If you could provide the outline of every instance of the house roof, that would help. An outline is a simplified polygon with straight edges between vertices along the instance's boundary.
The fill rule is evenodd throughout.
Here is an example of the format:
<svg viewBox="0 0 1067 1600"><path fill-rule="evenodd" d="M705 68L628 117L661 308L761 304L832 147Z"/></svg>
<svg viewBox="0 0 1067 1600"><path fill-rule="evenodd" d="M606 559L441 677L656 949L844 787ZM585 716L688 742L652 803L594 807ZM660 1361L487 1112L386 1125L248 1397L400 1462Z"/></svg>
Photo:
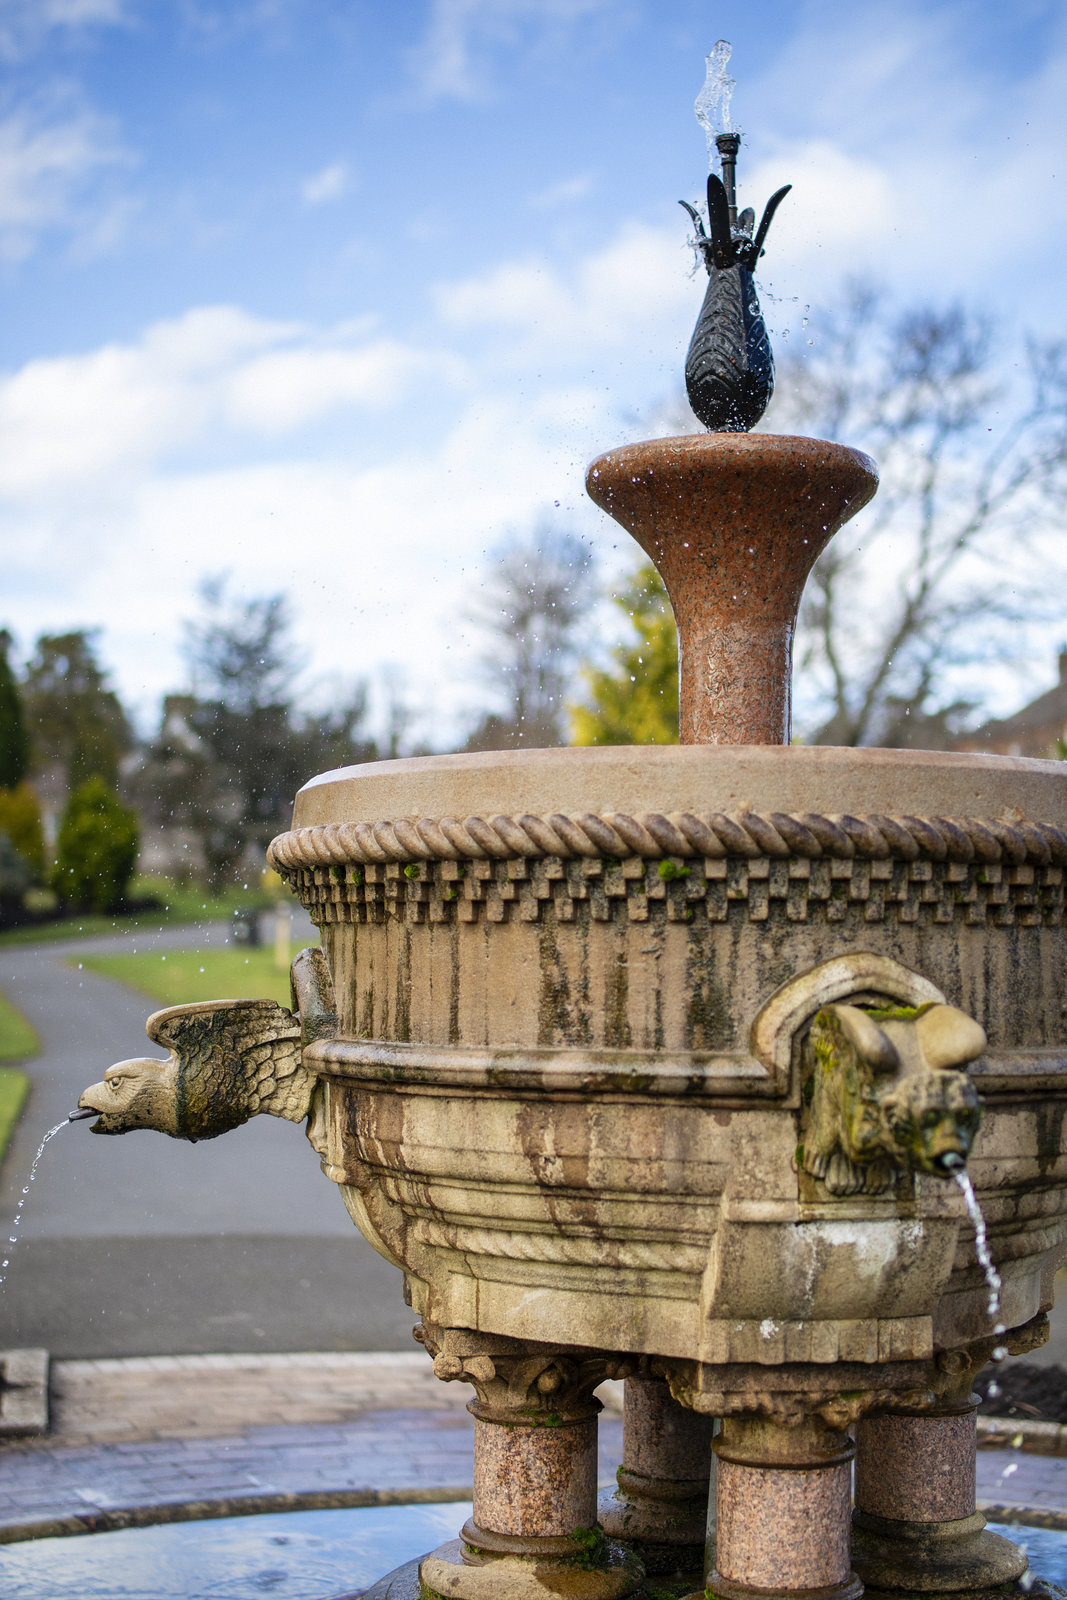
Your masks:
<svg viewBox="0 0 1067 1600"><path fill-rule="evenodd" d="M990 720L976 729L967 737L971 740L1015 737L1041 731L1053 726L1067 726L1067 650L1059 655L1059 683L1030 703L1008 717Z"/></svg>

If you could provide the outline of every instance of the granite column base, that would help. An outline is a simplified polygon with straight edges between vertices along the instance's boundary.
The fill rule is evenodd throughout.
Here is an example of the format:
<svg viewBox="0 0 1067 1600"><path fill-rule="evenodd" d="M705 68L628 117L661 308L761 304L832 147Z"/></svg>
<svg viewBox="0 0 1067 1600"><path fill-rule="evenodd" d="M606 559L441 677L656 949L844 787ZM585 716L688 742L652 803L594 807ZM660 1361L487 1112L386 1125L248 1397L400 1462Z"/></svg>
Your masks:
<svg viewBox="0 0 1067 1600"><path fill-rule="evenodd" d="M711 1477L713 1419L694 1412L674 1400L665 1381L655 1378L631 1378L625 1383L623 1457L615 1491L600 1496L599 1521L606 1534L633 1549L649 1576L685 1575L689 1588L702 1587Z"/></svg>
<svg viewBox="0 0 1067 1600"><path fill-rule="evenodd" d="M853 1539L853 1562L866 1587L876 1590L948 1594L989 1589L1019 1579L1028 1567L1026 1555L1011 1541L985 1530L985 1519L976 1509L976 1395L955 1406L930 1414L891 1413L863 1418L856 1426L857 1445Z"/></svg>
<svg viewBox="0 0 1067 1600"><path fill-rule="evenodd" d="M589 1399L577 1415L523 1415L474 1400L468 1408L476 1419L474 1450L474 1509L458 1537L425 1557L418 1568L423 1589L456 1600L622 1600L640 1586L645 1571L631 1554L606 1539L596 1522L597 1422L600 1403Z"/></svg>

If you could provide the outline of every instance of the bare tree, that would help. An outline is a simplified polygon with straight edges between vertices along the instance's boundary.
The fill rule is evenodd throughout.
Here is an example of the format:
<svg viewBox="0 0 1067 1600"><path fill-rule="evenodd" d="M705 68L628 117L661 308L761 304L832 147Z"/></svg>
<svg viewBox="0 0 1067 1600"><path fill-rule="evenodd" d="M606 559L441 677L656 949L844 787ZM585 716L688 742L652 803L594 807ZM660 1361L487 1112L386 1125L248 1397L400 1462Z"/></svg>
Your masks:
<svg viewBox="0 0 1067 1600"><path fill-rule="evenodd" d="M528 540L513 540L498 549L486 579L481 599L470 618L486 639L478 671L496 704L482 719L466 744L468 749L553 746L564 742L564 707L581 644L579 627L593 602L593 553L575 535L542 524Z"/></svg>
<svg viewBox="0 0 1067 1600"><path fill-rule="evenodd" d="M1017 652L1020 623L1049 612L1048 554L1039 548L1067 481L1067 342L1027 341L1010 362L989 319L959 307L917 307L893 314L875 291L853 286L838 313L816 332L810 359L784 361L768 426L772 431L812 433L866 449L878 462L882 486L870 506L842 530L820 558L808 586L801 615L798 700L810 706L813 743L945 745L966 713L985 698L976 666Z"/></svg>

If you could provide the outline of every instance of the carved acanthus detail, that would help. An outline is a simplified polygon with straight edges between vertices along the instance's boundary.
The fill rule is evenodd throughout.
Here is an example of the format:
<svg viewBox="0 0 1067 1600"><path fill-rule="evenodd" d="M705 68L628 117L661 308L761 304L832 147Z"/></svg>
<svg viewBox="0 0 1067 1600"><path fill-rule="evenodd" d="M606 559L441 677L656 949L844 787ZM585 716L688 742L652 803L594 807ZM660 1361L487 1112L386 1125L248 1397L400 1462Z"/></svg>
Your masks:
<svg viewBox="0 0 1067 1600"><path fill-rule="evenodd" d="M434 1374L444 1382L461 1381L473 1384L478 1400L471 1405L477 1415L496 1418L510 1417L536 1425L553 1425L595 1414L600 1408L592 1393L602 1381L636 1375L643 1358L511 1340L461 1329L440 1328L425 1323L414 1328L414 1336L434 1358Z"/></svg>

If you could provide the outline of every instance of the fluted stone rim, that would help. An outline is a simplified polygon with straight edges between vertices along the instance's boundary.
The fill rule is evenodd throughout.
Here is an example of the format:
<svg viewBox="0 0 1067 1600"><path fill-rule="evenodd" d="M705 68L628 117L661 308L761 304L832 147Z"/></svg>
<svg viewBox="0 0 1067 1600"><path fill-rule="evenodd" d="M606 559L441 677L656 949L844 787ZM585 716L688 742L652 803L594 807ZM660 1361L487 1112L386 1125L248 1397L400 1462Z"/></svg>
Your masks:
<svg viewBox="0 0 1067 1600"><path fill-rule="evenodd" d="M1067 864L1067 835L1053 824L992 819L745 811L734 815L679 812L532 814L404 819L318 825L283 833L271 841L267 861L283 876L295 871L335 866L470 860L703 857L707 858L820 858L952 862L1043 866Z"/></svg>

